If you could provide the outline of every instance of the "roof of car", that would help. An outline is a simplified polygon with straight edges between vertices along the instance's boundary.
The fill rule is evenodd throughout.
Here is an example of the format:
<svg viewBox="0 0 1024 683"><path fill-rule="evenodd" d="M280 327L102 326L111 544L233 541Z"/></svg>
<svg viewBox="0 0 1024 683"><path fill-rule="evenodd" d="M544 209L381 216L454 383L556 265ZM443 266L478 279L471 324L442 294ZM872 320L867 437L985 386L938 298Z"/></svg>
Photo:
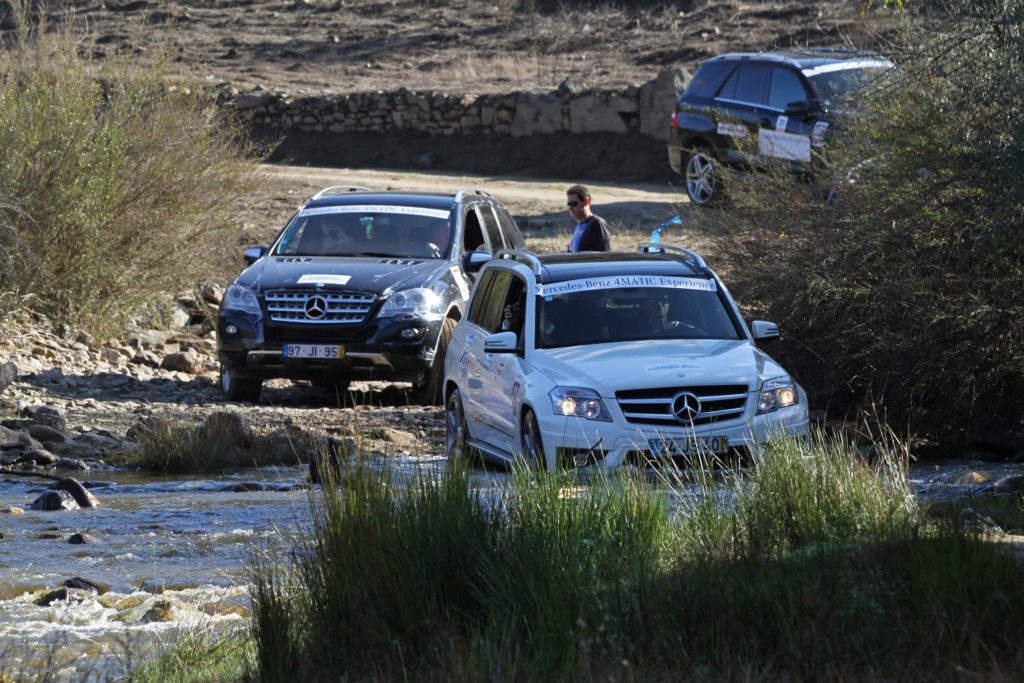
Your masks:
<svg viewBox="0 0 1024 683"><path fill-rule="evenodd" d="M710 278L710 273L696 268L693 264L678 256L667 253L617 252L584 252L580 253L564 253L543 255L538 258L542 266L539 280L544 283L558 282L591 277L601 277L625 275L654 275L695 277Z"/></svg>
<svg viewBox="0 0 1024 683"><path fill-rule="evenodd" d="M317 195L307 201L307 206L337 206L366 204L371 205L376 204L385 205L445 209L451 208L455 202L455 195L451 194L399 191L375 192L356 190Z"/></svg>
<svg viewBox="0 0 1024 683"><path fill-rule="evenodd" d="M798 49L758 52L737 52L721 54L707 61L758 59L756 60L775 61L790 64L801 70L812 68L827 64L839 63L850 60L862 60L866 58L877 59L883 58L877 53L843 48L808 48Z"/></svg>

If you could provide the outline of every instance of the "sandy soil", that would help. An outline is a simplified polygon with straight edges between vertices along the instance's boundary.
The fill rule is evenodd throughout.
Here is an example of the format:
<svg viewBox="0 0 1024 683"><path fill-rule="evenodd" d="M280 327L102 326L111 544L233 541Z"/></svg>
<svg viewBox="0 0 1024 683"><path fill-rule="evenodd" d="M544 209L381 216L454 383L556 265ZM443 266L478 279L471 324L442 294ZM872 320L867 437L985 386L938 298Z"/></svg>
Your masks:
<svg viewBox="0 0 1024 683"><path fill-rule="evenodd" d="M882 3L829 0L679 0L675 2L570 0L209 0L197 3L156 0L38 0L54 22L70 13L77 31L95 39L94 53L101 58L118 53L153 56L165 45L178 69L245 90L257 87L309 94L398 88L474 93L555 87L567 78L591 87L645 82L666 66L681 66L692 70L700 60L727 50L754 50L785 46L830 45L876 46L875 32L887 15ZM11 23L5 2L0 2L0 27L10 35Z"/></svg>

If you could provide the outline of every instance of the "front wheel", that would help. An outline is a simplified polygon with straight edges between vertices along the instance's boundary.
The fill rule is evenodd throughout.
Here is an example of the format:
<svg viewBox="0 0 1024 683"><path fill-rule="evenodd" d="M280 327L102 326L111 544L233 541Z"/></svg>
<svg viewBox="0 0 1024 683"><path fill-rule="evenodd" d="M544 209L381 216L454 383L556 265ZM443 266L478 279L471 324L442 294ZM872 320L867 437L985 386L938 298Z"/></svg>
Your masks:
<svg viewBox="0 0 1024 683"><path fill-rule="evenodd" d="M457 321L451 318L446 318L442 323L433 360L430 368L416 389L416 399L424 405L441 405L443 400L444 365L446 353Z"/></svg>
<svg viewBox="0 0 1024 683"><path fill-rule="evenodd" d="M262 380L257 378L239 377L235 370L221 363L220 370L220 381L223 395L228 400L235 401L258 402L262 386Z"/></svg>
<svg viewBox="0 0 1024 683"><path fill-rule="evenodd" d="M534 466L539 470L547 470L547 462L544 452L540 429L535 414L527 407L524 411L521 430L521 447L523 455L527 462Z"/></svg>
<svg viewBox="0 0 1024 683"><path fill-rule="evenodd" d="M446 403L446 451L449 461L454 464L466 458L468 454L467 442L468 438L468 430L460 391L456 387L451 393Z"/></svg>
<svg viewBox="0 0 1024 683"><path fill-rule="evenodd" d="M721 193L721 180L716 161L709 147L703 146L690 151L685 166L686 191L691 203L702 207L710 205Z"/></svg>

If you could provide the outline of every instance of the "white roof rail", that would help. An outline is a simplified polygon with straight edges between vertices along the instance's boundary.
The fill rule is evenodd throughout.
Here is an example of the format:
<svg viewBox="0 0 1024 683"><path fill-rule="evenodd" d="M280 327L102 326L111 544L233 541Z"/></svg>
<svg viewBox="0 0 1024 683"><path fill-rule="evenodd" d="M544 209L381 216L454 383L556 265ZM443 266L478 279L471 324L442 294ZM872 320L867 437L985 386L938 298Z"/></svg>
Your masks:
<svg viewBox="0 0 1024 683"><path fill-rule="evenodd" d="M689 249L674 245L657 242L645 242L639 244L638 251L642 253L661 253L672 252L683 256L686 261L699 269L706 270L708 267L700 255Z"/></svg>
<svg viewBox="0 0 1024 683"><path fill-rule="evenodd" d="M530 252L522 249L501 249L493 257L497 259L513 259L531 267L535 275L540 275L541 271L542 265L537 256Z"/></svg>
<svg viewBox="0 0 1024 683"><path fill-rule="evenodd" d="M373 191L369 188L360 186L348 185L335 185L322 188L312 199L317 199L325 196L332 195L341 194L349 192L368 192Z"/></svg>

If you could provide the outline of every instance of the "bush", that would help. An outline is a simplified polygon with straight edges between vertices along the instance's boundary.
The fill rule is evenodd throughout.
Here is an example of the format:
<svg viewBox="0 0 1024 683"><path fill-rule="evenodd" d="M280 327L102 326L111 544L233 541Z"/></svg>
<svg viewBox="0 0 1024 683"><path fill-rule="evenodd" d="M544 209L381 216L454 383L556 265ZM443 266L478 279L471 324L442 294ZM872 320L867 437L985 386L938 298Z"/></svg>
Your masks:
<svg viewBox="0 0 1024 683"><path fill-rule="evenodd" d="M860 115L830 150L829 168L816 180L839 191L831 206L807 186L795 188L789 173L769 171L730 185L732 206L690 218L733 234L727 248L734 263L733 288L758 313L779 321L794 344L780 346L780 354L817 399L838 406L878 401L894 425L961 439L981 420L1020 420L1019 397L1024 390L1024 264L1024 241L1021 237L1024 163L1024 104L1019 95L1024 84L1024 0L946 3L944 13L906 19L891 51L900 73L859 98Z"/></svg>
<svg viewBox="0 0 1024 683"><path fill-rule="evenodd" d="M212 96L189 84L172 85L159 58L142 65L134 55L118 55L102 64L88 56L90 47L61 27L51 31L44 21L32 28L22 5L17 39L0 54L0 153L6 162L0 185L0 290L35 295L33 307L55 320L102 333L113 332L155 294L193 284L215 250L238 227L232 204L250 181L255 168L238 136L238 128L218 115Z"/></svg>

